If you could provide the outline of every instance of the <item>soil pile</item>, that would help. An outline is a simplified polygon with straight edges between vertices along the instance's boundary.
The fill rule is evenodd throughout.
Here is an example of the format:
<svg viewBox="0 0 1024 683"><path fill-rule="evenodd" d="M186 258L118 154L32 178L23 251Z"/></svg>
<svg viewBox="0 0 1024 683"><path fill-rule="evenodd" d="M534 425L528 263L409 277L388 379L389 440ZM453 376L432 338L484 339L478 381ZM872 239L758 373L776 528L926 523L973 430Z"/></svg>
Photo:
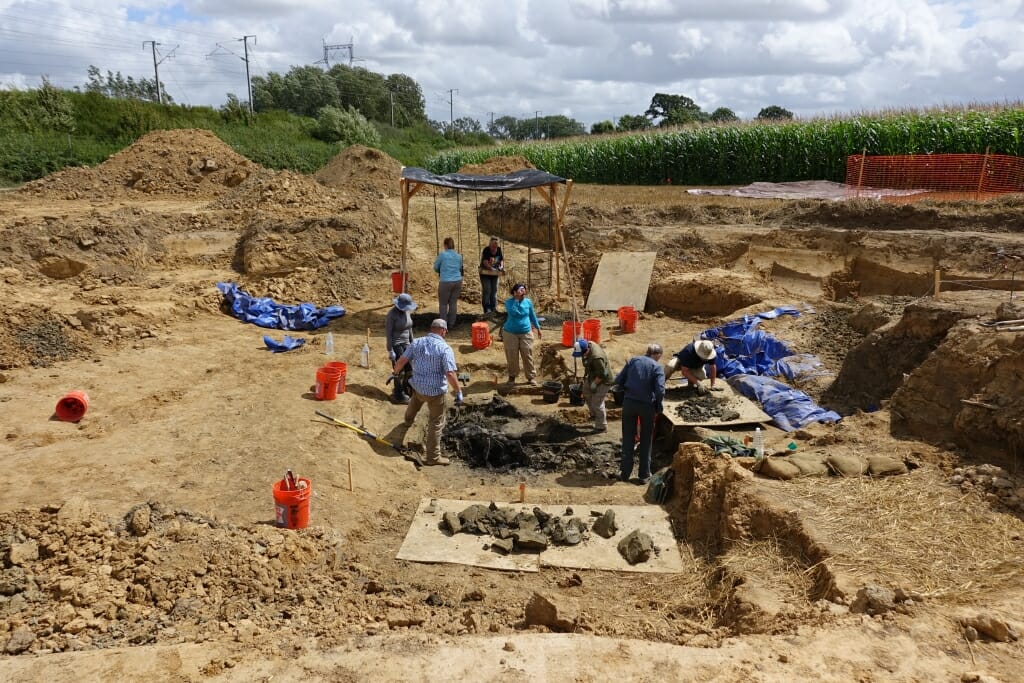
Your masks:
<svg viewBox="0 0 1024 683"><path fill-rule="evenodd" d="M479 164L469 164L465 165L458 170L458 173L470 175L500 175L519 170L537 168L526 157L519 155L512 156L498 156L492 157Z"/></svg>
<svg viewBox="0 0 1024 683"><path fill-rule="evenodd" d="M277 212L292 210L306 214L319 215L352 207L356 202L348 193L323 186L308 176L290 171L275 171L267 169L260 169L250 175L239 185L205 207L211 210L267 210Z"/></svg>
<svg viewBox="0 0 1024 683"><path fill-rule="evenodd" d="M17 306L8 310L0 321L0 371L29 365L36 367L48 367L54 363L89 356L88 336L81 331L81 323L76 321L78 328L72 327L64 317L45 309L23 306Z"/></svg>
<svg viewBox="0 0 1024 683"><path fill-rule="evenodd" d="M401 162L378 150L360 145L352 145L333 157L326 165L315 173L314 178L324 185L334 188L353 189L384 197L395 197L400 195Z"/></svg>
<svg viewBox="0 0 1024 683"><path fill-rule="evenodd" d="M94 168L70 168L26 184L18 192L49 199L106 199L138 193L152 195L216 196L241 183L258 166L236 152L209 131L193 129L153 131Z"/></svg>

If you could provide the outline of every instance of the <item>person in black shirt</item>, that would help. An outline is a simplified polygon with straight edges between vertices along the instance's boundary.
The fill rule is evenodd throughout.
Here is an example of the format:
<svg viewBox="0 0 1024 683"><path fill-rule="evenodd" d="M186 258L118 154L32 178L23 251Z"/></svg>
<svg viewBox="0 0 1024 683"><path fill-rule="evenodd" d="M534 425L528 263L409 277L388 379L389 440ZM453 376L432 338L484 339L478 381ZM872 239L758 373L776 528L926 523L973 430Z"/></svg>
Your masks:
<svg viewBox="0 0 1024 683"><path fill-rule="evenodd" d="M496 298L499 279L504 272L503 253L497 237L491 237L488 245L483 249L479 268L481 287L481 296L484 315L496 312Z"/></svg>
<svg viewBox="0 0 1024 683"><path fill-rule="evenodd" d="M666 381L677 369L688 380L689 386L693 387L701 394L707 394L707 388L700 384L701 380L710 378L710 385L712 389L717 391L714 386L717 376L717 368L714 361L717 356L713 342L707 340L698 340L687 344L669 360ZM710 365L710 373L705 372L705 365Z"/></svg>

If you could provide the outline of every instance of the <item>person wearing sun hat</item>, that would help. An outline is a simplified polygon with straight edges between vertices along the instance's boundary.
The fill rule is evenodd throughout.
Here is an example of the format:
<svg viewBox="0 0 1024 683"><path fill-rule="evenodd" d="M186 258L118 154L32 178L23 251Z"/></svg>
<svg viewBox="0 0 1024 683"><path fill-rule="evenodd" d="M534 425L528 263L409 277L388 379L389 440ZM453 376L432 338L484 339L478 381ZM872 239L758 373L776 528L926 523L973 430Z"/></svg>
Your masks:
<svg viewBox="0 0 1024 683"><path fill-rule="evenodd" d="M408 293L401 293L393 301L394 307L390 309L385 318L385 329L386 347L393 367L398 357L399 359L414 339L412 313L418 306ZM393 398L396 403L408 403L409 397L404 390L405 381L394 381Z"/></svg>
<svg viewBox="0 0 1024 683"><path fill-rule="evenodd" d="M688 381L688 386L693 387L701 394L706 394L708 389L701 384L702 380L710 378L710 384L711 390L720 391L715 385L717 374L717 368L715 362L717 355L713 341L700 339L686 345L669 360L666 372L666 382L677 369ZM705 372L705 365L710 365L710 372Z"/></svg>
<svg viewBox="0 0 1024 683"><path fill-rule="evenodd" d="M594 433L601 433L607 431L607 413L605 405L606 396L612 385L614 378L606 353L597 343L583 339L578 339L574 345L572 354L573 358L581 358L584 368L584 374L582 388L582 395L586 403L590 415L594 422Z"/></svg>

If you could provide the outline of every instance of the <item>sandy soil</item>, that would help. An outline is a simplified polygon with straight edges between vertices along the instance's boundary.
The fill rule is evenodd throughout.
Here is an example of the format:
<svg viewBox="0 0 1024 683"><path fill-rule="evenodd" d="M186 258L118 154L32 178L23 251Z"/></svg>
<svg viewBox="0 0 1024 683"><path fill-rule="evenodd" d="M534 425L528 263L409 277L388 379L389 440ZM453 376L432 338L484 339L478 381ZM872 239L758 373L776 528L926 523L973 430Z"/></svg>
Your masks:
<svg viewBox="0 0 1024 683"><path fill-rule="evenodd" d="M423 424L403 434L400 408L389 404L382 335L400 226L399 202L336 159L329 188L295 174L272 174L184 134L156 137L104 167L61 175L0 197L0 276L8 310L0 329L0 449L9 484L0 509L0 646L0 676L7 680L143 678L161 680L654 680L1020 680L1022 646L966 630L961 621L981 616L1020 631L1024 548L1022 514L992 487L995 478L1024 486L1012 444L1013 420L961 421L1003 434L1004 448L980 457L953 434L928 442L892 427L887 396L873 413L853 413L839 426L768 432L768 446L824 455L894 455L917 465L910 474L892 478L767 480L744 463L674 459L691 474L670 503L688 573L671 577L548 569L529 575L394 560L417 504L424 496L510 502L525 481L528 501L591 507L642 503L642 487L610 481L598 467L498 472L453 465L419 470L397 452L315 417L318 409L397 441L416 442ZM848 353L884 333L927 288L936 264L949 274L995 281L1022 246L1014 202L893 209L687 196L678 188L605 188L575 187L567 227L574 271L585 290L602 250L627 247L659 251L655 282L637 334L614 336L605 344L614 367L654 340L673 350L713 323L783 304L812 305L816 312L765 324L798 351L816 353L838 374ZM285 303L343 304L348 315L305 337L304 348L275 356L264 348L261 329L226 316L214 284L225 279ZM475 202L438 195L435 203L428 193L411 203L411 292L425 314L433 310L435 236L457 235L469 260L476 249ZM469 401L488 402L505 370L501 343L473 350L468 319L448 336L463 369L470 372ZM312 527L299 533L274 529L271 486L288 467L313 480ZM316 402L310 390L328 331L347 370L347 391L331 403ZM557 329L568 305L539 290L549 377L573 368ZM520 387L505 397L522 410L583 426L584 412ZM575 618L573 634L524 623L524 606L539 592ZM89 392L90 411L77 425L52 418L55 400L72 388ZM1001 332L999 391L1021 393L1013 374L1019 335ZM902 591L903 600L873 614L857 606L858 591L871 584ZM953 308L990 312L1008 293L943 294ZM582 437L599 452L614 453L618 425L606 435ZM515 206L505 206L505 238L527 229ZM468 279L464 313L479 310L478 284ZM522 264L528 247L526 239L506 246L507 259ZM371 332L371 367L356 363L368 328ZM992 460L1006 468L985 481L977 468ZM803 387L818 398L832 382L826 376ZM695 286L710 283L704 308L694 308ZM915 387L918 395L944 389L934 378ZM480 229L494 233L493 211L483 208ZM879 309L871 324L860 310L870 301ZM357 149L358 164L372 164L376 156ZM674 449L665 444L660 463L673 463ZM615 327L614 314L598 314L606 330ZM112 178L118 187L105 196L96 190Z"/></svg>

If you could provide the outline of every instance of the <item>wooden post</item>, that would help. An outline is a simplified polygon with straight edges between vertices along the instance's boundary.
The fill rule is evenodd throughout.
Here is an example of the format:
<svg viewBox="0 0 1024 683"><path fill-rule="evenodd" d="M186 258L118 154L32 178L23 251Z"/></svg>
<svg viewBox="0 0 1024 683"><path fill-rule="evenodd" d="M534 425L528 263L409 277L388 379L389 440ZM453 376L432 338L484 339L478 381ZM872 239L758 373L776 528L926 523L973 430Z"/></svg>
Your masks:
<svg viewBox="0 0 1024 683"><path fill-rule="evenodd" d="M407 257L409 206L409 181L405 179L401 179L400 183L401 195L402 217L402 236L401 253L400 270L402 282L402 292L406 290Z"/></svg>
<svg viewBox="0 0 1024 683"><path fill-rule="evenodd" d="M858 178L857 187L855 197L859 198L862 185L862 182L865 164L866 164L866 147L862 148L861 163L859 171Z"/></svg>
<svg viewBox="0 0 1024 683"><path fill-rule="evenodd" d="M939 296L941 289L941 270L937 268L934 272L934 296Z"/></svg>
<svg viewBox="0 0 1024 683"><path fill-rule="evenodd" d="M354 491L353 483L352 468L351 458L348 458L347 461L348 479L348 483L349 491Z"/></svg>
<svg viewBox="0 0 1024 683"><path fill-rule="evenodd" d="M988 162L990 154L990 147L986 147L986 151L981 166L976 193L976 201L980 201Z"/></svg>

